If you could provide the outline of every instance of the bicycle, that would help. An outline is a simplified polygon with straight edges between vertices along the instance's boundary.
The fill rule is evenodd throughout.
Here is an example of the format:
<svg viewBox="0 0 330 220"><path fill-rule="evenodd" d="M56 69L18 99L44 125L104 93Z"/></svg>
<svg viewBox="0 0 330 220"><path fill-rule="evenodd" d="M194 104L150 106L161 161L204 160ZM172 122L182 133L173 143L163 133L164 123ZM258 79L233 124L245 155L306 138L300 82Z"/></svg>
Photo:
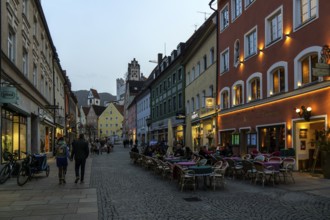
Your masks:
<svg viewBox="0 0 330 220"><path fill-rule="evenodd" d="M46 176L48 177L50 172L50 168L48 164L47 163L47 156L44 154L40 155L38 154L34 154L32 155L26 152L21 152L25 154L26 154L26 158L23 159L22 164L17 177L17 183L19 186L23 186L25 184L36 174L38 174L44 171L46 172Z"/></svg>
<svg viewBox="0 0 330 220"><path fill-rule="evenodd" d="M19 163L17 163L17 153L15 153L13 154L7 151L6 150L3 154L3 157L4 161L8 161L1 170L0 173L0 184L2 184L6 182L10 177L15 176L18 174L19 167Z"/></svg>

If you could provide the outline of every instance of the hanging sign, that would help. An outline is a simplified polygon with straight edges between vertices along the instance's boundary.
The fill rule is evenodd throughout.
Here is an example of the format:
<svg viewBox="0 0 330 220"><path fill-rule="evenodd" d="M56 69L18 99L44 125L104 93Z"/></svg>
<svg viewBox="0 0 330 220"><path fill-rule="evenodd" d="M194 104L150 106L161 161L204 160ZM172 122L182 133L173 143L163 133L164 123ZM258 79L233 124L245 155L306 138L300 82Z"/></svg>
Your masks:
<svg viewBox="0 0 330 220"><path fill-rule="evenodd" d="M0 103L17 103L18 98L17 93L17 91L15 87L1 87L0 90Z"/></svg>
<svg viewBox="0 0 330 220"><path fill-rule="evenodd" d="M214 108L214 98L212 97L206 97L205 100L205 107L208 108Z"/></svg>

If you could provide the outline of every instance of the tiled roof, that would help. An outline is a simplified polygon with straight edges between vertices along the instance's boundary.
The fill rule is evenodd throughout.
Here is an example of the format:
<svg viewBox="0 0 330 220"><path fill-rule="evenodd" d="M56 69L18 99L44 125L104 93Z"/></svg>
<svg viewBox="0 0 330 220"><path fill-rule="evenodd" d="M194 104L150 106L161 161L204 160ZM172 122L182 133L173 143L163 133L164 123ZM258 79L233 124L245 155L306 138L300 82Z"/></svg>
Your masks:
<svg viewBox="0 0 330 220"><path fill-rule="evenodd" d="M82 107L82 109L86 117L88 115L90 108L91 107Z"/></svg>
<svg viewBox="0 0 330 220"><path fill-rule="evenodd" d="M101 115L106 108L107 107L102 106L92 105L93 108L96 115L99 116Z"/></svg>
<svg viewBox="0 0 330 220"><path fill-rule="evenodd" d="M98 90L92 89L89 90L92 92L94 98L99 99L100 99L100 97L97 91Z"/></svg>
<svg viewBox="0 0 330 220"><path fill-rule="evenodd" d="M124 113L124 106L122 105L114 104L114 105L120 113L122 116Z"/></svg>

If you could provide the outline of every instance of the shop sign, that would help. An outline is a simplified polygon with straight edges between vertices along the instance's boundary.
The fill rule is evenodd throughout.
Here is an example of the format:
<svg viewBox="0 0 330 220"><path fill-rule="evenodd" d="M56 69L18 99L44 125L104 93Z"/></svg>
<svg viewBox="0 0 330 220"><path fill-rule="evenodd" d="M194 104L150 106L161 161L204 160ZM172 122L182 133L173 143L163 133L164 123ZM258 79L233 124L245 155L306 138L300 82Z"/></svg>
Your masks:
<svg viewBox="0 0 330 220"><path fill-rule="evenodd" d="M1 87L0 90L0 103L17 103L18 98L17 93L17 91L15 87Z"/></svg>
<svg viewBox="0 0 330 220"><path fill-rule="evenodd" d="M206 97L205 100L205 107L208 108L214 108L214 98L212 97Z"/></svg>
<svg viewBox="0 0 330 220"><path fill-rule="evenodd" d="M316 67L314 68L313 69L313 76L330 76L330 64L320 63L316 63Z"/></svg>

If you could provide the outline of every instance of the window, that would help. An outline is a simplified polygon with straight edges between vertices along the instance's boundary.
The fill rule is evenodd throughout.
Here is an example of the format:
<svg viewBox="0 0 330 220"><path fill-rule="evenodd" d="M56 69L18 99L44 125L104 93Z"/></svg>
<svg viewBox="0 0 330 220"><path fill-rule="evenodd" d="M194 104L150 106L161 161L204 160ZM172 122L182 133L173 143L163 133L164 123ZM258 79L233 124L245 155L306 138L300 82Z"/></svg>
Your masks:
<svg viewBox="0 0 330 220"><path fill-rule="evenodd" d="M249 101L253 101L259 99L260 99L260 79L256 77L254 78L253 79L249 81L250 88L249 95L250 93L249 100Z"/></svg>
<svg viewBox="0 0 330 220"><path fill-rule="evenodd" d="M9 29L8 40L8 56L11 61L15 63L16 59L16 36L14 32L10 30Z"/></svg>
<svg viewBox="0 0 330 220"><path fill-rule="evenodd" d="M235 41L234 50L234 66L235 66L237 67L240 62L240 45L239 40L237 40Z"/></svg>
<svg viewBox="0 0 330 220"><path fill-rule="evenodd" d="M27 1L29 0L23 0L22 3L22 10L23 14L27 15L28 10L27 6L28 7Z"/></svg>
<svg viewBox="0 0 330 220"><path fill-rule="evenodd" d="M181 67L178 71L178 81L181 81L182 79L182 71Z"/></svg>
<svg viewBox="0 0 330 220"><path fill-rule="evenodd" d="M37 66L35 63L33 66L33 79L32 80L34 81L32 82L35 87L37 87Z"/></svg>
<svg viewBox="0 0 330 220"><path fill-rule="evenodd" d="M256 54L257 50L257 32L255 27L254 29L250 31L250 32L245 35L245 58L247 58L255 54Z"/></svg>
<svg viewBox="0 0 330 220"><path fill-rule="evenodd" d="M229 108L229 90L228 88L224 88L220 93L221 94L220 98L221 96L221 109L225 109Z"/></svg>
<svg viewBox="0 0 330 220"><path fill-rule="evenodd" d="M172 101L173 109L175 112L176 108L176 96L173 96Z"/></svg>
<svg viewBox="0 0 330 220"><path fill-rule="evenodd" d="M220 29L221 31L225 29L225 28L229 26L229 14L228 3L220 12Z"/></svg>
<svg viewBox="0 0 330 220"><path fill-rule="evenodd" d="M262 95L261 91L262 85L262 73L258 72L256 72L248 77L247 81L246 79L247 85L246 91L247 95L246 96L248 101L252 101L260 99L262 99Z"/></svg>
<svg viewBox="0 0 330 220"><path fill-rule="evenodd" d="M271 90L273 94L274 94L286 91L285 90L285 75L284 68L282 67L275 70L271 73L272 81L272 90Z"/></svg>
<svg viewBox="0 0 330 220"><path fill-rule="evenodd" d="M225 51L220 54L220 73L223 73L228 71L229 69L229 49L226 49Z"/></svg>
<svg viewBox="0 0 330 220"><path fill-rule="evenodd" d="M169 99L168 102L168 112L174 111L172 109L171 103L171 99Z"/></svg>
<svg viewBox="0 0 330 220"><path fill-rule="evenodd" d="M201 95L197 94L196 99L196 110L199 110L200 108L200 96Z"/></svg>
<svg viewBox="0 0 330 220"><path fill-rule="evenodd" d="M317 54L313 54L309 56L308 56L303 59L302 59L301 63L301 67L302 73L301 71L302 78L302 82L301 80L302 85L308 84L309 83L314 82L318 80L318 77L312 75L312 68L315 68L315 64L318 62L318 58Z"/></svg>
<svg viewBox="0 0 330 220"><path fill-rule="evenodd" d="M203 57L203 70L204 72L207 68L207 57L205 54Z"/></svg>
<svg viewBox="0 0 330 220"><path fill-rule="evenodd" d="M294 13L295 15L294 19L295 27L297 28L301 26L318 17L318 0L294 0Z"/></svg>
<svg viewBox="0 0 330 220"><path fill-rule="evenodd" d="M205 108L205 101L206 93L204 89L202 92L202 100L201 107L204 108Z"/></svg>
<svg viewBox="0 0 330 220"><path fill-rule="evenodd" d="M266 45L272 44L274 42L282 38L282 32L283 27L282 16L282 8L275 12L267 18L266 19Z"/></svg>
<svg viewBox="0 0 330 220"><path fill-rule="evenodd" d="M165 114L167 113L167 108L166 110L167 106L167 105L166 100L163 104L164 115ZM170 110L169 108L168 110Z"/></svg>
<svg viewBox="0 0 330 220"><path fill-rule="evenodd" d="M22 71L24 76L28 77L28 53L26 49L24 47L23 49L22 62L23 66L22 67Z"/></svg>
<svg viewBox="0 0 330 220"><path fill-rule="evenodd" d="M212 84L209 88L209 95L207 96L212 97L213 97L213 86Z"/></svg>
<svg viewBox="0 0 330 220"><path fill-rule="evenodd" d="M190 72L188 72L187 75L186 85L189 85L190 83Z"/></svg>
<svg viewBox="0 0 330 220"><path fill-rule="evenodd" d="M249 7L254 1L255 3L255 0L245 0L245 8Z"/></svg>
<svg viewBox="0 0 330 220"><path fill-rule="evenodd" d="M214 62L214 58L215 60L214 55L214 48L211 48L210 51L210 64L213 64Z"/></svg>
<svg viewBox="0 0 330 220"><path fill-rule="evenodd" d="M240 82L236 83L233 87L233 106L235 106L243 104L243 87L242 82Z"/></svg>
<svg viewBox="0 0 330 220"><path fill-rule="evenodd" d="M173 73L172 77L172 81L174 85L176 82L176 73Z"/></svg>
<svg viewBox="0 0 330 220"><path fill-rule="evenodd" d="M191 112L194 112L195 110L195 102L194 98L191 98Z"/></svg>
<svg viewBox="0 0 330 220"><path fill-rule="evenodd" d="M181 109L183 104L183 100L182 93L179 93L178 96L178 105L179 109Z"/></svg>
<svg viewBox="0 0 330 220"><path fill-rule="evenodd" d="M268 97L274 94L285 92L288 90L288 75L287 77L288 71L288 63L283 61L282 61L275 63L271 66L267 72L267 95Z"/></svg>
<svg viewBox="0 0 330 220"><path fill-rule="evenodd" d="M242 14L242 0L233 0L231 1L232 3L232 20L238 19L236 18Z"/></svg>
<svg viewBox="0 0 330 220"><path fill-rule="evenodd" d="M190 82L193 82L195 78L195 67L193 67L191 73L191 77Z"/></svg>
<svg viewBox="0 0 330 220"><path fill-rule="evenodd" d="M196 68L196 79L200 74L200 62L198 62Z"/></svg>

